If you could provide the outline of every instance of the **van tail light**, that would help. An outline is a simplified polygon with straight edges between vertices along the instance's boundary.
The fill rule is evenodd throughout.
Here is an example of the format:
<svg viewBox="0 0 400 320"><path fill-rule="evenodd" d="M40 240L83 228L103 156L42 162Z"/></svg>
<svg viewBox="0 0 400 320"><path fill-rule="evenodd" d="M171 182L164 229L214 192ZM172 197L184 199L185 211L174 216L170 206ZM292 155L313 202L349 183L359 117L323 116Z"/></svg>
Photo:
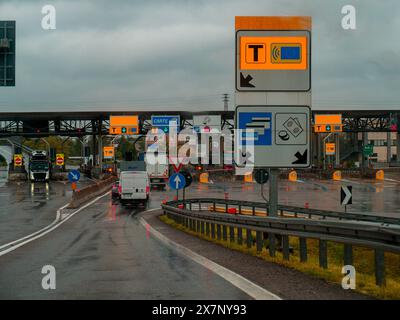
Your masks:
<svg viewBox="0 0 400 320"><path fill-rule="evenodd" d="M149 193L150 191L150 186L146 186L146 193Z"/></svg>
<svg viewBox="0 0 400 320"><path fill-rule="evenodd" d="M120 193L121 195L122 191L122 186L119 185L118 188L118 193Z"/></svg>

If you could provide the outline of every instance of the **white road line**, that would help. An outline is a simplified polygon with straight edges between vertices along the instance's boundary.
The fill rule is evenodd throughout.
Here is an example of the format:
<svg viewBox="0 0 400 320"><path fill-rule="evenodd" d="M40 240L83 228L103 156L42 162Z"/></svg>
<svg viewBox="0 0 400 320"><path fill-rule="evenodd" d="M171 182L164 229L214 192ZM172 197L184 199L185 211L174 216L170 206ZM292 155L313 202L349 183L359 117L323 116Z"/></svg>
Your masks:
<svg viewBox="0 0 400 320"><path fill-rule="evenodd" d="M90 202L86 204L77 210L73 212L63 219L59 221L60 217L61 210L65 208L68 204L58 209L57 213L57 217L55 222L40 230L27 236L2 246L0 249L11 245L11 247L0 252L0 257L21 247L37 239L38 239L51 232L60 226L65 222L81 211L94 203L103 197L110 194L112 192L110 191L100 196L99 196ZM15 246L11 244L16 243Z"/></svg>
<svg viewBox="0 0 400 320"><path fill-rule="evenodd" d="M60 213L64 208L68 206L69 202L68 204L66 204L57 210L56 218L55 219L52 223L41 229L35 232L24 237L5 244L0 246L0 251L5 248L10 246L27 239L32 237L43 232L51 227L55 224L60 220Z"/></svg>
<svg viewBox="0 0 400 320"><path fill-rule="evenodd" d="M157 238L178 252L183 254L204 267L215 273L256 300L282 300L280 297L259 286L251 281L236 273L216 263L169 239L153 228L141 216L140 220L141 224ZM155 208L143 212L143 213L158 210L161 208Z"/></svg>

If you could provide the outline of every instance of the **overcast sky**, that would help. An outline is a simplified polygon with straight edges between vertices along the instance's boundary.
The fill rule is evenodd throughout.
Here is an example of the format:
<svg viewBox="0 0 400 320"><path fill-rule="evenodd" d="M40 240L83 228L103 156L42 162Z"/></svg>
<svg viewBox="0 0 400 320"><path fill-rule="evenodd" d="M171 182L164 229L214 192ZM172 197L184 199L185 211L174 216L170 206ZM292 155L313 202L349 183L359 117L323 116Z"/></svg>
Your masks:
<svg viewBox="0 0 400 320"><path fill-rule="evenodd" d="M278 0L174 0L139 0L75 0L44 1L30 0L0 0L0 20L17 20L17 67L15 88L0 87L0 112L10 111L117 110L204 110L223 109L221 93L229 93L233 101L234 93L234 16L239 15L310 15L313 20L312 45L312 76L313 108L323 109L340 108L400 109L400 1L396 0ZM341 8L347 4L355 5L357 12L357 31L343 30L341 26ZM42 5L53 4L57 11L57 30L46 30L41 29ZM231 101L230 110L235 107Z"/></svg>

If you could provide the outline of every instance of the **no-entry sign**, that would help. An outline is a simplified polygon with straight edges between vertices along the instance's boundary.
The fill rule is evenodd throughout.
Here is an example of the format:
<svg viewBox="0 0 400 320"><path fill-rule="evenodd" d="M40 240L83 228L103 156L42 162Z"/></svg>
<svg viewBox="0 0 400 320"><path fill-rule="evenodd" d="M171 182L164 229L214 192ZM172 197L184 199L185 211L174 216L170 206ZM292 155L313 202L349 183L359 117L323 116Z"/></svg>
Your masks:
<svg viewBox="0 0 400 320"><path fill-rule="evenodd" d="M56 154L56 165L61 166L65 165L64 164L64 154Z"/></svg>
<svg viewBox="0 0 400 320"><path fill-rule="evenodd" d="M22 154L15 154L14 157L14 165L15 167L19 167L22 166L23 158Z"/></svg>

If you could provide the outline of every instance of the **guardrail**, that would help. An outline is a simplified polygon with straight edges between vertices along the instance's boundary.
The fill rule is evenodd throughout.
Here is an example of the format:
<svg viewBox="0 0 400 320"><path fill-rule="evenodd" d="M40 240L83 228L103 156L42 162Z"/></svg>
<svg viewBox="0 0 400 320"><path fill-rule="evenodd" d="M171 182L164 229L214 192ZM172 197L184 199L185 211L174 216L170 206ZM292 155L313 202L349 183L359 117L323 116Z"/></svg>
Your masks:
<svg viewBox="0 0 400 320"><path fill-rule="evenodd" d="M110 177L93 185L90 185L81 189L81 190L73 192L71 201L68 207L69 208L77 208L84 203L103 193L108 190L111 186L111 185L116 179L116 177Z"/></svg>
<svg viewBox="0 0 400 320"><path fill-rule="evenodd" d="M255 242L257 251L262 252L264 240L268 240L268 252L271 257L276 256L276 250L281 249L284 260L289 260L290 252L289 237L297 237L299 241L299 254L301 262L307 262L307 239L319 239L319 266L324 269L328 268L328 261L327 242L330 241L343 244L343 259L344 265L353 265L353 246L359 246L374 249L375 261L375 274L376 284L380 286L385 283L385 275L384 252L400 253L400 226L361 220L334 220L305 218L300 216L288 217L282 214L277 217L248 215L222 213L210 211L209 207L211 203L211 209L216 209L216 204L225 203L227 207L234 204L242 207L249 207L258 208L261 204L252 202L218 199L203 199L188 199L184 201L172 201L162 205L163 212L176 222L194 231L215 239L228 241L228 227L229 229L229 240L232 242L236 241L241 246L246 238L247 247L251 248L253 244L252 232L255 231L256 235ZM195 202L200 206L197 211L190 210ZM247 232L245 238L243 231ZM317 212L316 217L321 215Z"/></svg>
<svg viewBox="0 0 400 320"><path fill-rule="evenodd" d="M310 219L318 217L322 219L353 220L389 224L400 225L400 219L396 218L359 213L349 213L334 211L311 209L300 207L284 205L278 205L278 216L283 217L306 218L310 218ZM204 209L208 206L212 206L214 211L218 205L222 205L225 209L226 213L228 208L233 207L238 208L237 213L241 215L244 208L249 208L253 215L261 209L268 216L268 202L257 202L228 199L206 198L195 198L191 199L186 199L185 203L191 211L192 204L197 204ZM182 199L178 201L170 201L168 204L176 206L183 203Z"/></svg>

